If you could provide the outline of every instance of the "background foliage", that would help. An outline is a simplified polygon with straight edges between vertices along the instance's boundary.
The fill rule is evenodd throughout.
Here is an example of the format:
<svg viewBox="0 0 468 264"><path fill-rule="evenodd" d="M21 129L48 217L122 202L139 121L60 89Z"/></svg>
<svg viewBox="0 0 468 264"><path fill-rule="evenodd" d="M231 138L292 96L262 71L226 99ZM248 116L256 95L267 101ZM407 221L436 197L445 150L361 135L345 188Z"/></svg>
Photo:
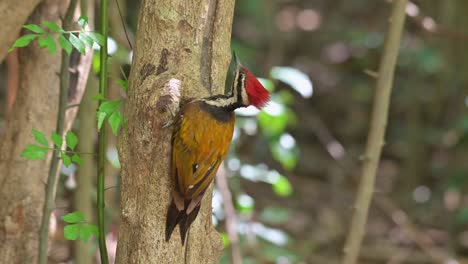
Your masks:
<svg viewBox="0 0 468 264"><path fill-rule="evenodd" d="M390 9L387 1L265 0L237 0L232 43L242 62L255 73L272 93L272 100L264 110L246 109L237 112L238 117L233 143L222 173L226 175L232 193L237 221L236 229L244 263L334 263L339 260L352 209L352 204L368 127L376 68L382 48L386 22ZM446 1L412 1L407 7L408 18L397 69L386 142L378 174L377 193L372 208L362 255L363 263L432 263L431 250L442 251L457 263L465 263L468 246L467 151L468 133L468 55L463 44L468 38L468 20L464 12L468 6L465 0ZM124 104L131 54L115 4L110 3L110 97L98 110L97 126L110 125L114 136L124 121L118 109ZM71 131L66 137L67 151L61 151L64 163L55 214L59 226L65 227L65 238L88 240L91 235L98 236L94 226L89 224L82 215L74 214L72 194L76 184L76 165L81 162L80 156L73 153L77 141ZM111 232L106 234L111 256L118 232L119 164L113 135L108 135L107 158L111 164L107 170L106 208ZM222 195L216 188L213 203L213 219L224 239L226 250L220 263L229 263L231 241L224 224L227 217L233 217L224 210ZM60 34L58 44L70 53L72 46L80 51L101 41L99 35L80 33L66 42L61 38L65 31L45 22L43 26ZM19 39L14 46L22 47L37 39L39 45L53 52L57 49L49 34L37 25L26 25L26 29L33 32ZM33 137L38 144L28 146L22 155L31 159L44 158L49 136L33 130ZM120 1L131 40L135 30L139 1ZM53 244L53 258L58 262L73 259L69 245L58 234ZM5 103L5 65L0 68L0 103ZM99 61L96 56L93 66L96 78L99 68ZM53 134L50 138L58 148L62 143ZM0 133L4 122L3 107L0 111ZM107 116L109 124L103 122Z"/></svg>

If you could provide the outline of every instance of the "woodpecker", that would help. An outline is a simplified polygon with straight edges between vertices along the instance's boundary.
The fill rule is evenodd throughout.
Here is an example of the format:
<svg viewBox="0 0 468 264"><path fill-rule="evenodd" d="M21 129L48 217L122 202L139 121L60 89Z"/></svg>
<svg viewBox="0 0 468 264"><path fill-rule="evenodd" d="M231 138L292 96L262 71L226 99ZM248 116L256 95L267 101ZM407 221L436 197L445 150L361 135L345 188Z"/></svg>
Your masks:
<svg viewBox="0 0 468 264"><path fill-rule="evenodd" d="M178 114L175 118L172 139L172 153L171 176L174 182L174 188L172 194L172 200L167 213L165 238L168 242L177 223L179 225L180 235L183 246L188 229L199 213L202 198L213 179L221 163L224 159L228 151L233 134L235 120L234 109L252 105L261 109L269 99L269 93L251 72L239 64L235 52L234 59L235 64L234 77L229 95L218 95L192 100L182 106Z"/></svg>

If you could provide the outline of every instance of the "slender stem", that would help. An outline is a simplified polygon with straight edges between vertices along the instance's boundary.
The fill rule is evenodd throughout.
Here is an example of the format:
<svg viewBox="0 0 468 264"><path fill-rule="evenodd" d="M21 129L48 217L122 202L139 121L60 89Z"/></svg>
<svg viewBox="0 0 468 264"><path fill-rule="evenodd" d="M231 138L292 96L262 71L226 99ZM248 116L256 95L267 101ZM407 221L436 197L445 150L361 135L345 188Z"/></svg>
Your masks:
<svg viewBox="0 0 468 264"><path fill-rule="evenodd" d="M66 150L62 150L55 148L46 148L49 150L57 150L59 154L61 152L76 154L91 155L97 155L97 153L91 152L84 152L74 151Z"/></svg>
<svg viewBox="0 0 468 264"><path fill-rule="evenodd" d="M241 251L239 245L239 241L237 233L237 222L236 215L232 200L232 195L226 177L226 171L223 164L218 171L216 175L216 184L220 193L222 197L224 210L226 215L225 220L226 230L230 241L231 259L231 264L242 264L242 256Z"/></svg>
<svg viewBox="0 0 468 264"><path fill-rule="evenodd" d="M98 155L97 178L97 202L98 212L99 246L101 262L103 264L109 264L105 238L106 234L105 223L105 203L104 199L105 191L105 153L106 141L105 143L106 135L106 126L103 126L99 132L98 141ZM100 63L99 88L99 94L102 94L105 98L107 87L107 61L108 57L107 50L108 24L108 19L107 0L101 0L101 9L100 21L101 33L104 37L103 44L100 50ZM99 107L103 101L104 100L99 100Z"/></svg>
<svg viewBox="0 0 468 264"><path fill-rule="evenodd" d="M57 171L59 163L59 157L58 159L59 150L55 149L53 152L50 168L45 191L45 200L43 208L41 225L39 233L39 251L38 264L46 264L48 257L48 247L49 225L51 213L54 207L55 191L55 186L57 175ZM59 135L63 135L64 123L68 97L69 79L69 55L62 49L60 74L59 77L60 81L59 102L56 130L55 132ZM78 0L71 0L63 22L63 27L70 27L72 24L73 14Z"/></svg>
<svg viewBox="0 0 468 264"><path fill-rule="evenodd" d="M385 129L387 123L390 98L396 62L398 55L405 17L405 8L408 0L395 0L392 13L390 19L390 25L387 34L377 80L376 89L368 139L365 152L365 158L363 162L363 170L355 205L350 229L344 249L343 264L354 264L357 262L366 224L370 204L374 190L375 179L382 148L384 144Z"/></svg>

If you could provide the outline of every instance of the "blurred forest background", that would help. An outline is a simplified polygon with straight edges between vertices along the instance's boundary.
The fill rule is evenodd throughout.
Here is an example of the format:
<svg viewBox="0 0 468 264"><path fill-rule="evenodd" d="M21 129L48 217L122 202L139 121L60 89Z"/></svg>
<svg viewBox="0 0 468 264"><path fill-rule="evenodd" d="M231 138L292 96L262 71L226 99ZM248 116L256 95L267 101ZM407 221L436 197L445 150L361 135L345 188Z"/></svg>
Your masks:
<svg viewBox="0 0 468 264"><path fill-rule="evenodd" d="M375 84L375 76L382 49L390 8L389 0L237 0L232 35L232 49L237 52L242 62L273 92L272 100L262 112L251 109L239 111L233 145L220 173L225 174L233 199L234 211L222 204L227 191L222 186L214 191L213 218L227 248L220 263L231 263L231 254L241 251L243 263L306 263L331 264L339 261L352 213L352 204L360 174L360 157L364 151ZM465 47L468 40L468 0L422 1L410 1L406 9L407 17L397 68L384 149L378 172L376 192L371 208L361 255L361 263L443 263L468 263L468 158L468 52ZM77 179L76 168L62 168L57 200L55 237L51 250L54 263L67 263L80 253L74 243L63 239L60 216L71 211L80 201L74 198ZM109 133L107 156L111 164L107 170L106 208L111 231L107 236L111 259L115 253L119 207L119 164L113 135ZM131 53L115 1L110 1L110 77L121 77L121 66L128 75ZM139 1L118 0L132 41L135 33ZM0 135L5 128L7 97L6 59L0 66ZM225 225L226 219L233 219L239 242L232 245ZM110 97L115 100L122 96L118 83L110 80ZM82 118L95 118L93 105L86 110L92 114L80 114L75 126L77 132ZM94 73L90 75L88 89L96 90L98 76ZM96 52L93 69L99 68ZM86 141L86 135L78 133L81 141ZM94 192L92 185L87 191Z"/></svg>

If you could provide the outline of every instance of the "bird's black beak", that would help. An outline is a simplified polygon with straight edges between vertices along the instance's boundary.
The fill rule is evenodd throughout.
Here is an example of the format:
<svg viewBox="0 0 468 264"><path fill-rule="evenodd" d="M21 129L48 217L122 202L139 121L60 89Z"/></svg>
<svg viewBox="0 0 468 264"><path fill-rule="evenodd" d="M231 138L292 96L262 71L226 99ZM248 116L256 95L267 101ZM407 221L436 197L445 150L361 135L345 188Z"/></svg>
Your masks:
<svg viewBox="0 0 468 264"><path fill-rule="evenodd" d="M233 50L233 55L234 65L236 68L237 69L241 67L241 65L237 56L236 52L234 51Z"/></svg>

